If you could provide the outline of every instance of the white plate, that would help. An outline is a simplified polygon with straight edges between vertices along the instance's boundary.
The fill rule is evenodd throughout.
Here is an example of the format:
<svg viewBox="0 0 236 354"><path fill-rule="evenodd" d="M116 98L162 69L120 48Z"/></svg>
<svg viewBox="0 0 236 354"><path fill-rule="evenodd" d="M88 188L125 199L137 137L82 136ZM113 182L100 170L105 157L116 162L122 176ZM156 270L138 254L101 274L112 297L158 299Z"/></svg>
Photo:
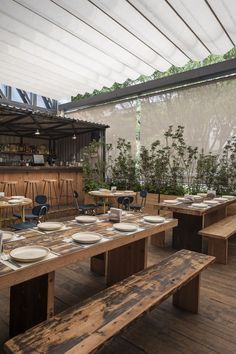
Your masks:
<svg viewBox="0 0 236 354"><path fill-rule="evenodd" d="M225 198L229 200L234 199L236 198L236 196L228 195L222 195L222 198Z"/></svg>
<svg viewBox="0 0 236 354"><path fill-rule="evenodd" d="M25 199L12 199L8 200L8 203L11 204L19 204Z"/></svg>
<svg viewBox="0 0 236 354"><path fill-rule="evenodd" d="M210 206L220 205L218 204L221 202L214 200L206 200L205 199L204 204L206 204Z"/></svg>
<svg viewBox="0 0 236 354"><path fill-rule="evenodd" d="M15 236L15 233L10 231L3 231L3 241L8 241L9 240Z"/></svg>
<svg viewBox="0 0 236 354"><path fill-rule="evenodd" d="M75 234L74 234L71 236L74 241L79 243L88 244L92 244L100 241L102 237L103 236L97 233L85 232L80 232Z"/></svg>
<svg viewBox="0 0 236 354"><path fill-rule="evenodd" d="M97 222L98 218L97 220L97 217L94 216L83 215L75 217L75 220L79 223L93 223Z"/></svg>
<svg viewBox="0 0 236 354"><path fill-rule="evenodd" d="M176 199L173 200L172 198L172 200L170 199L166 200L163 200L163 203L168 204L177 204L180 202Z"/></svg>
<svg viewBox="0 0 236 354"><path fill-rule="evenodd" d="M13 259L17 261L24 262L32 262L41 260L47 256L50 251L48 248L41 246L25 246L17 248L16 248L11 251L10 253L10 257Z"/></svg>
<svg viewBox="0 0 236 354"><path fill-rule="evenodd" d="M197 193L197 195L202 197L205 198L207 197L207 193Z"/></svg>
<svg viewBox="0 0 236 354"><path fill-rule="evenodd" d="M216 197L218 198L214 198L214 200L220 202L225 202L229 200L226 198L220 197Z"/></svg>
<svg viewBox="0 0 236 354"><path fill-rule="evenodd" d="M191 206L195 208L206 208L209 206L207 204L203 203L193 203Z"/></svg>
<svg viewBox="0 0 236 354"><path fill-rule="evenodd" d="M160 216L144 216L143 219L148 222L151 223L163 223L165 220L165 218Z"/></svg>
<svg viewBox="0 0 236 354"><path fill-rule="evenodd" d="M98 190L101 192L106 192L110 193L112 191L108 189L102 189L102 188Z"/></svg>
<svg viewBox="0 0 236 354"><path fill-rule="evenodd" d="M136 231L138 229L138 225L130 223L115 223L117 224L113 224L113 228L119 231L129 232Z"/></svg>
<svg viewBox="0 0 236 354"><path fill-rule="evenodd" d="M37 225L38 229L45 231L52 231L61 229L64 225L63 223L57 222L42 222L44 223L40 223Z"/></svg>
<svg viewBox="0 0 236 354"><path fill-rule="evenodd" d="M132 190L126 190L123 192L128 193L134 193L134 191Z"/></svg>
<svg viewBox="0 0 236 354"><path fill-rule="evenodd" d="M26 197L22 196L11 196L11 199L24 199Z"/></svg>

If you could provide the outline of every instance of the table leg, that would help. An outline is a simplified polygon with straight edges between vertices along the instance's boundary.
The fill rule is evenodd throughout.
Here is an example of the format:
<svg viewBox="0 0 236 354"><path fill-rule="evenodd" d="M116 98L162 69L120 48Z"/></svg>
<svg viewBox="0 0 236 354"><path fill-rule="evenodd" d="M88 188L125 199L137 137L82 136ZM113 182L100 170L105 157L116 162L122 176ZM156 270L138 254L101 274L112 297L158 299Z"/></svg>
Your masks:
<svg viewBox="0 0 236 354"><path fill-rule="evenodd" d="M21 208L21 216L22 222L25 222L25 208L23 205Z"/></svg>
<svg viewBox="0 0 236 354"><path fill-rule="evenodd" d="M148 237L123 246L107 252L106 267L106 282L108 286L109 286L123 279L124 279L133 274L144 269L147 265L147 261Z"/></svg>
<svg viewBox="0 0 236 354"><path fill-rule="evenodd" d="M197 233L202 227L202 216L189 215L185 214L177 213L173 213L173 217L178 219L178 226L173 229L173 233L172 246L175 249L186 249L194 251L201 252L202 250L202 237Z"/></svg>
<svg viewBox="0 0 236 354"><path fill-rule="evenodd" d="M16 335L53 316L54 308L54 277L55 273L51 272L38 277L13 286L10 289L10 338Z"/></svg>

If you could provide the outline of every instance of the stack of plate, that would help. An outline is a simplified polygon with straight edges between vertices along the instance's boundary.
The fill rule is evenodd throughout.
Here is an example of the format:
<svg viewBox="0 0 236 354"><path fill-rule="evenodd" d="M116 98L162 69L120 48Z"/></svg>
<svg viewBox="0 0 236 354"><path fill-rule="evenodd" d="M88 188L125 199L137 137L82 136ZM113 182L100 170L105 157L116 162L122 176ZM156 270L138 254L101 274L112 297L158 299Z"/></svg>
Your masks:
<svg viewBox="0 0 236 354"><path fill-rule="evenodd" d="M97 222L98 219L96 218L98 217L86 215L83 215L75 217L75 220L79 223L93 223Z"/></svg>
<svg viewBox="0 0 236 354"><path fill-rule="evenodd" d="M163 223L165 220L165 218L160 216L145 216L143 217L144 221L151 223Z"/></svg>
<svg viewBox="0 0 236 354"><path fill-rule="evenodd" d="M236 196L228 195L222 195L222 198L224 198L228 200L231 200L236 198Z"/></svg>
<svg viewBox="0 0 236 354"><path fill-rule="evenodd" d="M99 233L85 232L80 232L72 235L72 239L76 242L84 244L91 244L99 242L102 238L102 235L98 234Z"/></svg>
<svg viewBox="0 0 236 354"><path fill-rule="evenodd" d="M183 197L178 197L177 200L178 201L185 204L190 204L192 201L190 199Z"/></svg>
<svg viewBox="0 0 236 354"><path fill-rule="evenodd" d="M199 209L203 208L207 208L209 206L207 204L203 203L193 203L191 206L195 208L201 208Z"/></svg>
<svg viewBox="0 0 236 354"><path fill-rule="evenodd" d="M214 200L205 200L204 203L210 206L220 205L219 204L220 202L216 200L212 199Z"/></svg>
<svg viewBox="0 0 236 354"><path fill-rule="evenodd" d="M163 203L172 205L177 204L180 202L176 199L171 199L173 200L169 199L167 200L163 200Z"/></svg>
<svg viewBox="0 0 236 354"><path fill-rule="evenodd" d="M218 198L214 198L214 200L222 203L228 201L228 199L224 197L216 197Z"/></svg>
<svg viewBox="0 0 236 354"><path fill-rule="evenodd" d="M64 227L64 224L59 222L42 222L44 223L40 223L37 225L38 229L42 230L43 231L55 231L60 229Z"/></svg>
<svg viewBox="0 0 236 354"><path fill-rule="evenodd" d="M138 225L137 224L129 223L117 223L113 225L113 228L116 230L124 232L133 232L137 230L138 229Z"/></svg>

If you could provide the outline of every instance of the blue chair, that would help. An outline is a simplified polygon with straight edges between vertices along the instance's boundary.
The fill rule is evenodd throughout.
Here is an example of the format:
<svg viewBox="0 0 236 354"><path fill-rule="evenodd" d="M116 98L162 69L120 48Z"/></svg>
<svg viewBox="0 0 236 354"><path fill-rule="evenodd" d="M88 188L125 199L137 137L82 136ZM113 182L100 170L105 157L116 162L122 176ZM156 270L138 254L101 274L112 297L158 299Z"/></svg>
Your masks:
<svg viewBox="0 0 236 354"><path fill-rule="evenodd" d="M117 198L118 208L125 209L123 210L128 210L130 209L130 205L133 201L135 199L131 196L124 197L123 195L123 197L119 197Z"/></svg>
<svg viewBox="0 0 236 354"><path fill-rule="evenodd" d="M49 204L45 203L47 202L47 198L46 195L37 195L35 198L35 202L39 205L46 205L49 211ZM35 215L32 213L31 209L28 209L27 207L26 212L25 219L35 219ZM13 213L13 217L14 216L18 218L21 218L21 214L19 213Z"/></svg>
<svg viewBox="0 0 236 354"><path fill-rule="evenodd" d="M96 213L96 211L99 206L100 205L94 204L79 204L79 195L77 191L74 191L73 194L75 202L76 208L78 209L79 213L86 214L91 214L95 215Z"/></svg>
<svg viewBox="0 0 236 354"><path fill-rule="evenodd" d="M16 230L21 230L35 227L41 220L45 218L48 211L48 205L44 204L42 205L38 205L32 208L32 214L28 214L24 217L27 219L31 220L33 221L27 221L15 224L10 225L10 227L15 229Z"/></svg>
<svg viewBox="0 0 236 354"><path fill-rule="evenodd" d="M135 204L135 203L130 205L130 209L134 211L140 211L145 207L146 203L147 191L145 190L141 190L139 194L139 195L141 198L141 203L139 204Z"/></svg>

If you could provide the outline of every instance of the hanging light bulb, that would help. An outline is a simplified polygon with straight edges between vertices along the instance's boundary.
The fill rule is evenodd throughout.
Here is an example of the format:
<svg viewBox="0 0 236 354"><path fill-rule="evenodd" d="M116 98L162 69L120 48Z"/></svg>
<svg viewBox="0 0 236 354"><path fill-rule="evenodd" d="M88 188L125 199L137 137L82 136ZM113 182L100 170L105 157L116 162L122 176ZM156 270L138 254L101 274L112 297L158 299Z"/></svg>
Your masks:
<svg viewBox="0 0 236 354"><path fill-rule="evenodd" d="M38 129L37 129L35 133L35 135L40 135L40 133Z"/></svg>
<svg viewBox="0 0 236 354"><path fill-rule="evenodd" d="M77 138L75 134L72 136L73 141L74 140L78 139Z"/></svg>

